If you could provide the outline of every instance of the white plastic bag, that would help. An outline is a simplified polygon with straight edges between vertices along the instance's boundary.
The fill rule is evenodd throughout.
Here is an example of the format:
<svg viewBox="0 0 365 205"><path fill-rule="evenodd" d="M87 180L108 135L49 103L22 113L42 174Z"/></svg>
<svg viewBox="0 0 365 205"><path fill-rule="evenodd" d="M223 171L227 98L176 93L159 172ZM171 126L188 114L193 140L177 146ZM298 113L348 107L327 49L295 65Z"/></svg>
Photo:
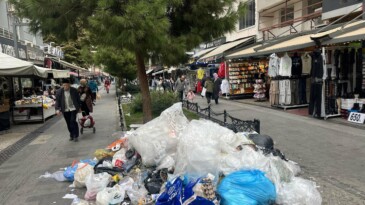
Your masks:
<svg viewBox="0 0 365 205"><path fill-rule="evenodd" d="M318 191L314 182L302 178L296 177L294 178L293 178L291 182L287 183L283 183L282 186L281 190L277 193L277 201L275 201L279 204L286 205L321 205L322 201L321 195Z"/></svg>
<svg viewBox="0 0 365 205"><path fill-rule="evenodd" d="M65 179L63 172L64 174L64 171L57 171L53 173L52 174L48 172L47 172L43 175L42 175L38 178L52 178L58 181L67 181L66 177Z"/></svg>
<svg viewBox="0 0 365 205"><path fill-rule="evenodd" d="M78 198L74 198L72 203L70 204L73 205L89 205L89 202L86 201Z"/></svg>
<svg viewBox="0 0 365 205"><path fill-rule="evenodd" d="M112 176L105 172L98 174L92 174L88 175L85 182L87 190L84 198L87 200L95 200L96 198L97 193L103 190L108 184Z"/></svg>
<svg viewBox="0 0 365 205"><path fill-rule="evenodd" d="M108 187L99 192L96 197L96 204L99 205L119 204L124 200L125 196L125 191L120 185L116 185L112 188Z"/></svg>
<svg viewBox="0 0 365 205"><path fill-rule="evenodd" d="M156 169L156 170L160 170L165 168L169 169L173 167L175 164L175 162L172 156L169 155L167 156L161 160L157 168Z"/></svg>
<svg viewBox="0 0 365 205"><path fill-rule="evenodd" d="M88 164L83 163L79 163L78 166L78 168L75 173L74 178L74 182L73 182L76 188L82 188L86 186L85 183L86 177L89 175L94 173L93 166L92 166Z"/></svg>
<svg viewBox="0 0 365 205"><path fill-rule="evenodd" d="M115 153L113 157L112 162L113 167L123 168L122 167L122 165L128 161L128 160L125 155L127 150L124 148L121 149L117 152Z"/></svg>
<svg viewBox="0 0 365 205"><path fill-rule="evenodd" d="M204 86L201 93L201 97L202 95L204 97L206 94L206 88Z"/></svg>
<svg viewBox="0 0 365 205"><path fill-rule="evenodd" d="M143 164L149 166L154 166L160 163L160 161L168 155L175 154L179 136L189 123L188 119L184 116L181 103L177 103L162 112L160 116L149 122L140 127L128 136L129 138L130 145L132 145L141 156Z"/></svg>
<svg viewBox="0 0 365 205"><path fill-rule="evenodd" d="M90 118L87 118L84 123L83 126L86 127L90 127L91 126L91 122Z"/></svg>

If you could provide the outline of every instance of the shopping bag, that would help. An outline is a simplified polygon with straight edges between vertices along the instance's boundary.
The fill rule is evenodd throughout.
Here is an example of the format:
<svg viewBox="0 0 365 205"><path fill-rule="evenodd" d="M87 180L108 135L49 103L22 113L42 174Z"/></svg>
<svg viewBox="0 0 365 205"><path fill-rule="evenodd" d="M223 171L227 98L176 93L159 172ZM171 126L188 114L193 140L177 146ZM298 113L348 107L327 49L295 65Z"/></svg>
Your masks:
<svg viewBox="0 0 365 205"><path fill-rule="evenodd" d="M201 97L202 95L204 97L206 94L206 88L204 86L201 93Z"/></svg>
<svg viewBox="0 0 365 205"><path fill-rule="evenodd" d="M96 97L99 101L101 99L101 95L98 93L97 92Z"/></svg>

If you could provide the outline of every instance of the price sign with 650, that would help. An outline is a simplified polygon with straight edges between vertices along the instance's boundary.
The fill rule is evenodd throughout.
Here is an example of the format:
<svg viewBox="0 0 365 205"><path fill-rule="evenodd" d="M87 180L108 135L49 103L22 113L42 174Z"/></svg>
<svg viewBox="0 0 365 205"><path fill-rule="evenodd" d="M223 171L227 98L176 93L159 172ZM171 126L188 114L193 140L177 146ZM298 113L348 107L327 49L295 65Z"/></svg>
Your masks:
<svg viewBox="0 0 365 205"><path fill-rule="evenodd" d="M363 124L365 119L365 114L361 113L359 113L351 112L348 118L348 121L352 122L357 123Z"/></svg>

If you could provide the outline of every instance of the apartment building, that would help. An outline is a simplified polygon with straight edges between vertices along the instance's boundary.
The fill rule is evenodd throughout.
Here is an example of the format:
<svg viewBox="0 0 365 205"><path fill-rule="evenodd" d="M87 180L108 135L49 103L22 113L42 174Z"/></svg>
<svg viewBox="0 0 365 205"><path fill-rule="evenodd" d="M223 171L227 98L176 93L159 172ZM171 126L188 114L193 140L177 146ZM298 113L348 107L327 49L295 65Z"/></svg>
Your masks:
<svg viewBox="0 0 365 205"><path fill-rule="evenodd" d="M43 39L41 34L35 35L29 31L26 20L21 20L14 15L15 11L14 7L6 0L0 0L0 52L16 57L17 56L15 51L14 44L14 23L15 25L15 32L18 38L18 44L19 58L26 60L31 61L37 64L43 64L44 56L42 48L43 46Z"/></svg>

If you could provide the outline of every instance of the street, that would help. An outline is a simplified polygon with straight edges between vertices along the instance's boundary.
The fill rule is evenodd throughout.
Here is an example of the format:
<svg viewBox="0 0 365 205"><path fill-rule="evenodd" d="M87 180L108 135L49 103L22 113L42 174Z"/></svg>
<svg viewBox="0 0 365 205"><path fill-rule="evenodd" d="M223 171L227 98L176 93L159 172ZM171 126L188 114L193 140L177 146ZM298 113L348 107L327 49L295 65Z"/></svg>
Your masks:
<svg viewBox="0 0 365 205"><path fill-rule="evenodd" d="M73 193L83 198L83 196L86 190L82 189L69 188L70 183L66 182L58 182L52 179L38 179L47 171L52 173L65 167L70 166L73 160L93 158L93 155L96 149L103 148L114 140L112 134L119 131L118 122L118 113L115 98L115 89L113 88L108 95L103 89L101 92L102 99L95 104L93 116L96 122L96 133L92 134L92 129L85 129L84 134L80 136L79 142L70 142L66 125L62 116L55 123L42 133L32 142L0 166L0 205L22 204L33 205L62 204L69 205L73 201L69 199L61 199L64 195ZM49 123L53 119L49 119L45 124ZM71 189L75 189L72 193Z"/></svg>
<svg viewBox="0 0 365 205"><path fill-rule="evenodd" d="M245 120L259 119L261 123L261 133L269 135L274 139L276 147L283 151L289 159L298 162L302 169L302 177L316 181L323 198L323 204L335 205L340 204L365 204L365 176L363 175L365 150L364 130L345 126L321 120L289 114L284 111L244 104L242 100L236 101L229 101L221 99L219 105L212 104L212 109L216 112L220 112L226 109L228 113L235 117ZM95 107L96 132L94 135L91 130L85 130L79 142L69 142L64 121L61 117L33 141L0 166L0 194L1 204L26 204L31 205L62 204L71 204L71 199L61 199L66 194L71 192L83 198L85 190L70 188L68 183L60 182L50 179L39 179L39 176L48 171L52 173L70 165L74 160L91 158L95 150L104 147L115 139L111 135L119 130L117 119L117 109L114 88L108 95L102 90L102 98ZM195 98L202 108L207 106L206 101L199 96Z"/></svg>

